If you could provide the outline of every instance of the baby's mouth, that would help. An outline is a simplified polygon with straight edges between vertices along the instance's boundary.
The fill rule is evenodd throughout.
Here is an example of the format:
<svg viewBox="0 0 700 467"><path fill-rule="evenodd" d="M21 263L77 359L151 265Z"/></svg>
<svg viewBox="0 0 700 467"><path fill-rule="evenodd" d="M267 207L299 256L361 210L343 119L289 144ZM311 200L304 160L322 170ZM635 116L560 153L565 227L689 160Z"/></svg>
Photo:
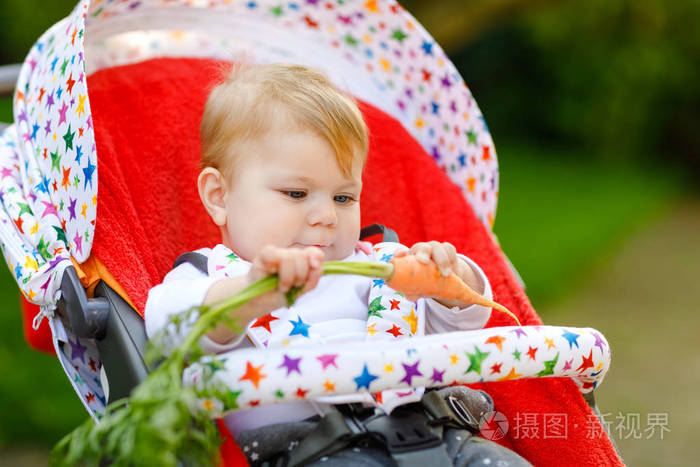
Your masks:
<svg viewBox="0 0 700 467"><path fill-rule="evenodd" d="M294 247L302 248L311 247L316 247L322 249L326 248L331 245L329 244L315 244L299 243L295 243L291 246Z"/></svg>

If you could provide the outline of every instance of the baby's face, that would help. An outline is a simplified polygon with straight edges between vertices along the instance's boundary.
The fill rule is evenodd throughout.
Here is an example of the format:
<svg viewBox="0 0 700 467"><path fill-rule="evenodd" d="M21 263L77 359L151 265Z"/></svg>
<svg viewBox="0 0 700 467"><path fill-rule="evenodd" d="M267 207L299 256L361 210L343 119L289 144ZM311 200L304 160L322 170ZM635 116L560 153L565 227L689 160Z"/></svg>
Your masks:
<svg viewBox="0 0 700 467"><path fill-rule="evenodd" d="M324 251L326 260L339 260L351 254L359 238L360 226L360 200L362 166L361 157L356 157L349 177L344 176L339 167L332 148L324 139L310 131L298 129L272 133L244 145L245 153L237 164L225 198L226 222L224 228L224 243L245 259L251 260L268 244L280 247L298 247L317 246Z"/></svg>

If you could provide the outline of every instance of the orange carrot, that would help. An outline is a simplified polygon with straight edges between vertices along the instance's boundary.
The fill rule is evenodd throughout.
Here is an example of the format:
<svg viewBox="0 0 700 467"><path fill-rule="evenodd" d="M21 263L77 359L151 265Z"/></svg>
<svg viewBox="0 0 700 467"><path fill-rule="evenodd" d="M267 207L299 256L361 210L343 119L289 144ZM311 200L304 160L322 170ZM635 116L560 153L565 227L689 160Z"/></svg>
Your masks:
<svg viewBox="0 0 700 467"><path fill-rule="evenodd" d="M505 307L482 296L474 291L456 274L452 273L448 276L443 276L433 262L425 263L418 261L414 255L408 255L393 258L390 262L394 266L392 276L385 282L389 287L406 295L438 297L448 300L456 300L469 304L476 304L497 309L513 318L520 327L521 324L517 317Z"/></svg>

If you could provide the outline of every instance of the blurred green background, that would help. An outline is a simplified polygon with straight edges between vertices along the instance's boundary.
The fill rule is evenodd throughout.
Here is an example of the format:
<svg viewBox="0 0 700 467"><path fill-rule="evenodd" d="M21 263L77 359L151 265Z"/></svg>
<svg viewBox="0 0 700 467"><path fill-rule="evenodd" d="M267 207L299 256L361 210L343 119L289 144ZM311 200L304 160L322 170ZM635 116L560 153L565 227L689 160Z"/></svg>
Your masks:
<svg viewBox="0 0 700 467"><path fill-rule="evenodd" d="M698 294L696 279L700 274L698 176L700 172L700 36L695 24L700 16L700 1L570 0L436 0L429 2L414 0L402 2L448 52L479 103L495 140L501 169L500 199L495 229L501 245L525 281L529 297L546 323L596 327L606 334L613 348L613 367L597 398L625 460L632 465L693 465L700 452L694 437L698 424L690 408L697 407L695 364ZM55 359L29 350L23 340L16 288L7 268L0 270L0 409L0 458L12 464L41 465L50 446L87 416ZM72 0L4 0L0 13L0 63L20 63L36 37L75 6ZM637 412L643 432L648 414L667 413L669 430L663 438L638 436L626 421ZM1 99L0 121L11 121L11 99Z"/></svg>

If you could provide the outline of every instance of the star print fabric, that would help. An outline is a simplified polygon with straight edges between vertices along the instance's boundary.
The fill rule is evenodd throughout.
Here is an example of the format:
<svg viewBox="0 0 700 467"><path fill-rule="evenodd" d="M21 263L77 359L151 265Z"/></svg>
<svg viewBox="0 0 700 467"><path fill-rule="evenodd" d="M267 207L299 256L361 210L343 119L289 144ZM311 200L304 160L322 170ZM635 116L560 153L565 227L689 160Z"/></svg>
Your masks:
<svg viewBox="0 0 700 467"><path fill-rule="evenodd" d="M57 346L57 355L68 377L76 392L81 396L81 400L88 411L92 416L98 418L103 414L107 401L100 377L101 363L95 342L88 339L82 339L75 337L68 337L66 342L61 341Z"/></svg>
<svg viewBox="0 0 700 467"><path fill-rule="evenodd" d="M349 343L324 346L292 346L270 349L263 353L253 349L239 349L220 355L212 384L223 384L231 397L227 404L218 401L218 407L224 410L256 408L268 404L309 400L321 400L335 403L353 401L353 394L370 393L381 403L381 394L387 390L411 392L412 387L436 387L458 384L468 384L529 378L570 377L582 392L590 392L601 382L610 365L610 348L602 335L594 329L550 326L525 326L492 328L436 334L373 344L360 345ZM197 384L208 365L206 361L188 367L184 376L186 384ZM212 400L204 399L201 404L205 409L212 406ZM332 399L324 396L336 394ZM349 395L344 401L341 395Z"/></svg>
<svg viewBox="0 0 700 467"><path fill-rule="evenodd" d="M53 310L60 295L59 289L65 268L71 266L70 256L80 263L89 257L95 227L97 196L97 157L87 90L83 47L85 14L89 2L85 0L77 5L73 14L58 23L43 34L31 49L21 69L13 100L15 122L0 135L0 246L6 261L22 293L27 300L41 306L41 312L35 319L35 328L43 317L49 317L56 353L73 386L91 415L100 416L106 403L99 376L101 361L93 341L68 335L59 319L53 319Z"/></svg>
<svg viewBox="0 0 700 467"><path fill-rule="evenodd" d="M88 257L95 223L97 184L97 159L85 78L83 48L84 19L82 15L87 8L87 0L76 5L76 13L58 23L46 32L31 49L22 67L14 96L15 123L0 136L0 245L6 260L23 294L29 301L42 305L51 305L55 302L60 280L71 255L80 263Z"/></svg>

